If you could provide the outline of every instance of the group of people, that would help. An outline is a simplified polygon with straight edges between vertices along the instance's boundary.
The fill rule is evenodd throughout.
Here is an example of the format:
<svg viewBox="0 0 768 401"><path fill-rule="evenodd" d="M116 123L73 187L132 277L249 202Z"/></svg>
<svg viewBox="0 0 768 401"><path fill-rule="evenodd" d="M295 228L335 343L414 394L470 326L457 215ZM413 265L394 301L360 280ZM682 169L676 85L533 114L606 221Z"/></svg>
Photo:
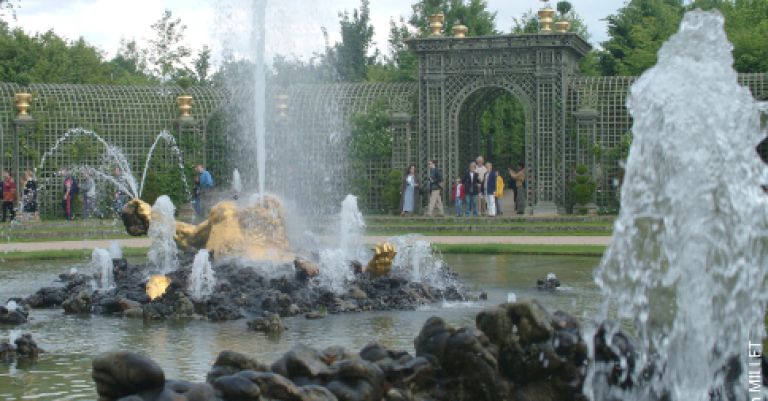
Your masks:
<svg viewBox="0 0 768 401"><path fill-rule="evenodd" d="M502 203L505 188L510 188L513 194L512 198L514 202L513 210L521 215L525 212L527 179L524 162L518 163L516 169L508 168L506 176L495 170L493 164L485 161L480 155L476 160L470 163L466 172L462 175L456 176L450 191L451 199L454 203L456 217L464 216L494 216L503 214ZM429 193L428 205L425 215L431 217L436 210L440 216L444 215L444 210L442 202L442 194L444 187L443 177L436 160L430 160L428 166L428 181L425 186L421 187L415 165L409 165L401 185L401 197L400 208L401 216L417 214L420 203L420 195Z"/></svg>
<svg viewBox="0 0 768 401"><path fill-rule="evenodd" d="M83 218L88 218L96 216L103 217L100 213L97 202L97 184L91 171L85 170L77 177L67 169L62 169L59 173L62 180L62 188L61 207L66 220L73 220L75 216L75 207L76 199L81 196ZM21 202L21 209L27 220L39 218L37 194L38 190L38 184L33 170L25 170L21 184L22 191ZM2 201L2 222L16 220L16 205L19 200L17 193L17 184L8 169L3 169L0 197ZM214 184L211 174L201 165L196 165L196 171L193 204L196 214L201 218L205 212L205 208L203 204L203 194L213 188ZM118 167L114 169L113 181L119 184L115 190L112 202L112 210L118 215L131 197L125 189L125 178L121 169Z"/></svg>
<svg viewBox="0 0 768 401"><path fill-rule="evenodd" d="M2 219L0 222L12 221L16 219L16 212L15 205L18 200L16 182L13 178L9 170L5 169L2 172L2 184L0 187L0 198L2 198ZM38 217L37 196L38 185L33 171L26 169L21 183L22 191L21 206L22 204L22 211L29 219Z"/></svg>

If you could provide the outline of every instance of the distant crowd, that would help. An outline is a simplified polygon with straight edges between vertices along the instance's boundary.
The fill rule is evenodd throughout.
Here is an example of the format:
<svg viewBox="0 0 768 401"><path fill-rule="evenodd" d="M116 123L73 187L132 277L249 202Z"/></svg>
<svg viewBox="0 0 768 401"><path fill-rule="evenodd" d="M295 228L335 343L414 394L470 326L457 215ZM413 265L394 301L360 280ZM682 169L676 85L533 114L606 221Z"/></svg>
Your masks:
<svg viewBox="0 0 768 401"><path fill-rule="evenodd" d="M98 205L97 198L100 192L92 171L85 169L77 176L67 169L62 169L59 173L61 180L61 210L65 219L69 221L74 219L76 214L76 199L80 198L82 207L81 217L85 219L95 217L104 218L105 214ZM16 182L8 169L3 169L0 197L2 201L2 218L1 222L12 221L17 218L17 202L25 221L39 219L38 196L39 187L34 172L30 170L25 170L21 183L21 197L18 196ZM206 210L204 202L204 194L214 188L214 182L211 174L201 165L197 165L192 203L197 216L202 217ZM123 172L120 168L115 168L112 177L117 185L109 185L110 189L116 187L111 194L111 211L119 215L126 203L131 200L131 196L126 189L128 188Z"/></svg>
<svg viewBox="0 0 768 401"><path fill-rule="evenodd" d="M525 212L527 181L525 163L519 162L515 168L509 167L505 173L495 170L493 164L480 156L469 164L465 172L451 180L450 195L453 204L455 216L486 216L491 217L503 214L504 208L521 215ZM410 165L403 178L400 191L401 197L400 208L401 216L420 214L421 196L429 196L425 216L433 216L436 211L438 216L444 216L445 212L442 200L442 193L445 187L444 178L436 160L431 160L428 164L427 182L422 185L415 165ZM504 196L506 188L512 196Z"/></svg>

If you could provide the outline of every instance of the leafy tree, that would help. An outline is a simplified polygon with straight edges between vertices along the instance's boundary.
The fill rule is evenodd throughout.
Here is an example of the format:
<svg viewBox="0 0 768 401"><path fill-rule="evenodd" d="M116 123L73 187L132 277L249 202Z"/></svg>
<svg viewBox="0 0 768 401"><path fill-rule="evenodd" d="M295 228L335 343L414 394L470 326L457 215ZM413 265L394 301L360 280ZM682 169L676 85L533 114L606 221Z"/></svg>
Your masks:
<svg viewBox="0 0 768 401"><path fill-rule="evenodd" d="M110 75L113 83L128 84L133 85L155 83L154 79L145 73L147 68L145 55L139 48L135 40L128 40L122 39L120 47L115 56L109 63L111 70Z"/></svg>
<svg viewBox="0 0 768 401"><path fill-rule="evenodd" d="M444 27L448 33L453 25L463 24L468 27L468 36L481 36L497 34L495 24L496 12L492 12L488 11L487 1L483 0L421 0L412 6L413 12L409 20L410 24L419 30L422 36L428 36L430 32L428 18L432 14L443 13L445 17Z"/></svg>
<svg viewBox="0 0 768 401"><path fill-rule="evenodd" d="M211 49L205 44L202 49L198 53L197 58L193 62L196 83L200 85L206 85L210 83L211 66L210 62L211 56Z"/></svg>
<svg viewBox="0 0 768 401"><path fill-rule="evenodd" d="M373 104L368 112L354 114L350 120L351 127L347 150L351 171L364 172L368 165L391 160L393 139L390 127L390 118L386 102L381 98ZM351 183L354 193L357 194L362 208L371 211L373 198L371 193L373 188L384 185L389 181L387 172L377 174L372 180L365 174L360 173L351 175Z"/></svg>
<svg viewBox="0 0 768 401"><path fill-rule="evenodd" d="M603 75L638 75L648 68L656 63L658 51L663 43L677 30L684 10L681 0L632 0L615 14L607 17L610 40L603 43L605 52L601 54L599 65Z"/></svg>
<svg viewBox="0 0 768 401"><path fill-rule="evenodd" d="M151 73L162 81L167 81L179 75L183 75L187 73L188 69L185 64L187 59L191 54L191 50L182 44L187 26L181 22L180 18L174 18L171 10L165 10L161 18L150 26L155 33L155 37L149 41L149 47L147 54Z"/></svg>
<svg viewBox="0 0 768 401"><path fill-rule="evenodd" d="M413 81L417 79L419 62L417 56L409 50L406 41L414 36L401 16L399 22L390 19L390 32L388 40L389 52L390 56L386 58L384 63L378 63L368 67L368 77L369 81L390 82Z"/></svg>
<svg viewBox="0 0 768 401"><path fill-rule="evenodd" d="M369 56L369 51L371 47L374 33L374 28L370 21L370 15L369 0L361 0L361 6L359 10L355 9L351 14L346 11L339 13L342 40L327 50L327 62L334 67L339 80L349 82L366 81L368 67L375 62L376 56Z"/></svg>
<svg viewBox="0 0 768 401"><path fill-rule="evenodd" d="M605 51L600 57L599 67L603 75L638 75L655 64L658 51L663 43L678 30L683 13L687 10L696 8L709 9L718 9L725 18L725 30L734 47L734 65L738 72L764 72L768 70L768 30L768 0L697 0L685 7L680 0L631 0L614 15L608 16L609 40L603 43Z"/></svg>
<svg viewBox="0 0 768 401"><path fill-rule="evenodd" d="M487 160L493 162L497 171L505 172L507 168L519 162L524 162L525 134L525 117L522 105L517 99L507 93L495 99L482 114L480 122L480 131L481 141L486 145L483 151Z"/></svg>
<svg viewBox="0 0 768 401"><path fill-rule="evenodd" d="M688 8L717 9L725 16L725 29L729 39L734 44L734 66L737 71L744 73L756 73L768 71L768 21L768 0L695 0Z"/></svg>

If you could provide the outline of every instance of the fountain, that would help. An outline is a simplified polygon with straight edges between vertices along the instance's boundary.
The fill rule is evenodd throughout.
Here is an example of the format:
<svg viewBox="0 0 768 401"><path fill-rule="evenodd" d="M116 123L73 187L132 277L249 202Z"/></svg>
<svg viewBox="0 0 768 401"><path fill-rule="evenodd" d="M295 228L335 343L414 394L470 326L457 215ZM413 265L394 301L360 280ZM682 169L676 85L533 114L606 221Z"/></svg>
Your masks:
<svg viewBox="0 0 768 401"><path fill-rule="evenodd" d="M184 171L183 157L174 137L167 131L161 131L155 138L147 153L142 174L139 182L133 172L128 159L119 147L111 144L95 132L81 128L75 128L68 131L58 139L50 149L44 153L36 171L43 171L48 158L59 150L62 145L82 137L90 137L96 140L105 150L105 165L98 167L88 165L78 166L73 166L72 170L92 173L96 178L110 183L120 190L127 194L132 198L140 198L143 192L148 171L154 152L161 141L167 143L174 154L176 158L187 199L191 198L189 186ZM121 175L115 176L111 172L112 162L119 170ZM45 189L44 184L40 189Z"/></svg>
<svg viewBox="0 0 768 401"><path fill-rule="evenodd" d="M679 31L660 49L658 64L646 72L632 87L628 105L634 118L633 137L622 193L622 206L611 243L594 278L607 299L603 318L611 306L617 308L618 318L631 320L636 333L634 370L626 357L620 361L628 386L609 383L614 365L594 364L584 390L591 400L710 399L744 400L756 396L748 390L749 343L759 343L764 336L763 319L767 299L766 284L768 260L768 199L760 186L765 184L768 171L754 150L762 138L757 104L747 89L739 85L722 16L715 12L692 11L685 15ZM607 330L601 333L610 347L614 332Z"/></svg>
<svg viewBox="0 0 768 401"><path fill-rule="evenodd" d="M94 378L101 392L120 391L119 397L137 393L123 390L119 378L126 375L114 365L156 373L159 378L134 387L149 393L178 394L192 390L215 400L236 400L249 393L279 399L288 393L295 399L497 400L502 399L561 400L585 399L602 400L729 400L762 399L760 384L749 363L753 348L765 334L763 325L768 247L768 200L761 188L768 174L754 150L761 137L758 107L747 90L738 85L720 14L697 11L686 14L679 30L661 49L658 65L646 73L632 88L629 104L634 120L634 140L626 168L621 214L615 224L614 238L594 277L606 300L594 326L582 329L577 320L563 312L550 313L537 302L508 293L508 303L482 311L476 316L476 328L454 328L438 317L427 320L414 342L415 354L393 351L373 342L355 354L336 347L319 350L299 345L269 366L227 350L219 355L204 383L165 382L160 366L134 354L106 354L93 361ZM392 282L406 264L411 278L425 281L422 244L412 241L399 244L386 283ZM357 222L353 198L348 198L342 210L342 226L335 261L360 250L353 244ZM326 272L324 266L317 277L343 287L358 272ZM636 342L624 330L631 324ZM607 320L615 314L619 322Z"/></svg>
<svg viewBox="0 0 768 401"><path fill-rule="evenodd" d="M189 282L189 291L192 298L199 301L204 299L212 294L215 288L216 281L214 272L211 264L209 251L203 249L196 254L194 259Z"/></svg>
<svg viewBox="0 0 768 401"><path fill-rule="evenodd" d="M150 249L148 253L149 265L155 270L163 274L178 269L178 249L174 238L176 234L175 207L168 196L162 195L156 200L155 204L151 209L151 215L152 223L149 227L147 232L151 242Z"/></svg>
<svg viewBox="0 0 768 401"><path fill-rule="evenodd" d="M109 251L99 248L95 248L92 253L91 257L90 266L95 277L97 277L96 283L96 287L98 290L105 291L114 287L113 262L113 258Z"/></svg>

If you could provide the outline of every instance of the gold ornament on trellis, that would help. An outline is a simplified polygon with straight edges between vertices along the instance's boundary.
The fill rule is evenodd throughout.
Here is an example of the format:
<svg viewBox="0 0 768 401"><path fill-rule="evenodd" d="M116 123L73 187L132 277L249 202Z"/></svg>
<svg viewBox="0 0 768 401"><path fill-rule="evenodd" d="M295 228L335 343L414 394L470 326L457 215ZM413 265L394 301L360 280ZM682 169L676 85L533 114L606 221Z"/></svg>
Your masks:
<svg viewBox="0 0 768 401"><path fill-rule="evenodd" d="M454 25L452 28L453 37L456 38L465 38L468 32L468 27L462 24L457 24L459 25Z"/></svg>
<svg viewBox="0 0 768 401"><path fill-rule="evenodd" d="M193 101L193 97L189 95L181 95L177 97L177 102L181 118L192 118L191 113Z"/></svg>
<svg viewBox="0 0 768 401"><path fill-rule="evenodd" d="M555 10L547 5L543 8L538 11L540 30L541 33L552 33L552 25L554 21Z"/></svg>
<svg viewBox="0 0 768 401"><path fill-rule="evenodd" d="M20 92L15 94L14 98L17 111L17 118L21 118L23 119L32 117L27 113L32 100L32 94L25 92Z"/></svg>
<svg viewBox="0 0 768 401"><path fill-rule="evenodd" d="M430 32L431 30L430 36L442 36L442 30L445 20L445 16L442 12L437 14L433 14L428 17Z"/></svg>

